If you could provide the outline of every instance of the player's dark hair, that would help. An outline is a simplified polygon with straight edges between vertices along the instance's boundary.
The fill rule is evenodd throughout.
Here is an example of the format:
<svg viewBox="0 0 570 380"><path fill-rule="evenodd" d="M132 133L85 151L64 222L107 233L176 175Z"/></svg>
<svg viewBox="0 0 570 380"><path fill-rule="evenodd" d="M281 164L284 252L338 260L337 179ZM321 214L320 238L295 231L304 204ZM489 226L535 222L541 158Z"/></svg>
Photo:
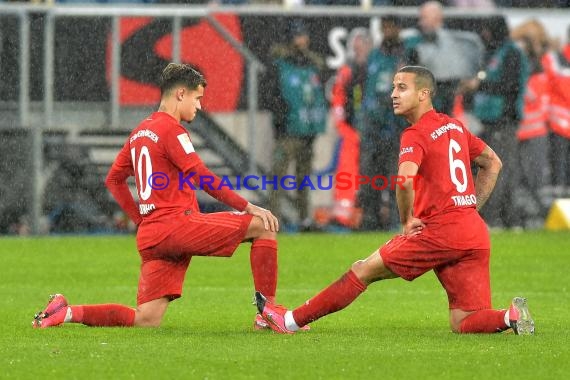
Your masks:
<svg viewBox="0 0 570 380"><path fill-rule="evenodd" d="M415 82L416 88L427 88L429 91L432 98L435 96L437 88L436 87L436 82L433 73L428 69L422 66L413 66L405 66L399 69L398 72L412 73L416 74Z"/></svg>
<svg viewBox="0 0 570 380"><path fill-rule="evenodd" d="M160 85L161 95L163 96L177 86L184 86L191 90L195 90L201 85L206 88L207 83L203 75L198 71L187 64L173 63L169 63L164 69L161 75Z"/></svg>

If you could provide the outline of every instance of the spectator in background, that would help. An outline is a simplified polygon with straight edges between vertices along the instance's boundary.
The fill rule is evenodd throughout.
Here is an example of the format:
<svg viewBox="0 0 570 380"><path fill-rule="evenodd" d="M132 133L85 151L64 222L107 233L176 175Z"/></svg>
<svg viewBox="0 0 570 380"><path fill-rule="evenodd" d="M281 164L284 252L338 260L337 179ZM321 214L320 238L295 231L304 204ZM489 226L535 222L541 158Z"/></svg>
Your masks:
<svg viewBox="0 0 570 380"><path fill-rule="evenodd" d="M496 5L500 7L510 8L511 7L534 8L548 8L559 7L564 6L564 3L568 0L495 0Z"/></svg>
<svg viewBox="0 0 570 380"><path fill-rule="evenodd" d="M273 112L273 122L276 140L273 165L273 174L277 175L279 182L289 173L289 164L294 161L297 186L306 177L310 176L312 170L313 152L313 144L317 135L325 131L326 124L327 106L320 74L324 66L324 60L317 54L310 50L310 37L306 28L301 20L293 20L289 27L290 43L283 45L279 44L272 48L271 53L273 60L268 79L269 83L267 96L269 101L268 108ZM300 226L301 230L309 230L313 228L312 219L309 215L309 188L305 186L297 190L296 207L299 213ZM284 194L284 189L279 183L278 189L270 193L270 207L277 215L281 215L280 199Z"/></svg>
<svg viewBox="0 0 570 380"><path fill-rule="evenodd" d="M303 1L305 5L328 5L349 6L358 6L361 4L361 0L305 0Z"/></svg>
<svg viewBox="0 0 570 380"><path fill-rule="evenodd" d="M360 168L361 174L372 178L379 175L389 178L397 173L397 166L399 135L406 125L405 120L399 118L394 115L390 96L392 89L392 80L396 71L407 62L409 52L400 36L401 27L399 18L388 15L381 18L381 30L383 38L379 47L371 51L368 60L367 77L365 87L363 109L363 121L359 128L361 132L361 163ZM388 183L384 190L378 190L369 185L361 186L359 192L360 204L363 212L362 229L367 230L391 230L398 227L398 219L394 191ZM380 181L375 186L381 188L384 184Z"/></svg>
<svg viewBox="0 0 570 380"><path fill-rule="evenodd" d="M138 4L153 3L157 3L161 1L157 0L55 0L54 2L58 3L77 4L104 4L102 3L109 4ZM49 1L45 1L46 3Z"/></svg>
<svg viewBox="0 0 570 380"><path fill-rule="evenodd" d="M514 43L509 36L509 30L503 16L495 16L483 20L481 33L486 49L486 64L485 71L480 72L477 77L464 82L463 90L475 91L473 109L473 113L484 124L484 131L483 138L492 146L503 161L503 169L494 192L485 211L485 218L491 226L512 228L521 225L515 205L514 192L518 185L518 178L517 174L519 170L517 149L516 132L522 117L523 105L523 97L528 78L528 62L526 56Z"/></svg>
<svg viewBox="0 0 570 380"><path fill-rule="evenodd" d="M423 65L432 71L437 81L437 92L434 102L434 107L440 112L451 114L458 84L463 79L472 77L480 70L483 58L484 47L478 35L471 32L445 29L444 24L443 6L437 1L428 1L421 6L418 23L420 35L411 39L411 43L415 45L416 57L417 62L411 62Z"/></svg>
<svg viewBox="0 0 570 380"><path fill-rule="evenodd" d="M552 131L551 140L551 151L553 175L552 184L556 186L556 196L563 196L564 187L570 186L570 92L570 27L568 27L566 44L560 50L547 53L542 60L543 67L548 79L550 99L549 110L549 125Z"/></svg>
<svg viewBox="0 0 570 380"><path fill-rule="evenodd" d="M450 0L447 5L460 8L466 8L487 9L491 9L495 8L495 3L491 0Z"/></svg>
<svg viewBox="0 0 570 380"><path fill-rule="evenodd" d="M348 39L348 62L337 71L332 91L332 107L333 119L341 142L337 170L337 176L341 173L347 173L353 178L360 173L359 167L360 151L360 138L357 127L362 105L364 89L367 73L367 64L368 56L372 47L372 40L366 28L355 28ZM335 187L334 194L333 216L335 222L346 227L356 227L358 216L356 205L356 189L353 185L344 190Z"/></svg>
<svg viewBox="0 0 570 380"><path fill-rule="evenodd" d="M530 75L527 84L524 97L522 120L516 133L519 143L519 157L521 165L521 187L528 190L532 199L525 209L525 220L533 216L538 216L542 223L548 209L547 199L544 199L545 190L549 183L550 174L548 156L548 119L549 95L548 78L542 67L541 59L547 52L550 43L545 29L538 20L529 20L511 31L511 38L522 47L528 59Z"/></svg>

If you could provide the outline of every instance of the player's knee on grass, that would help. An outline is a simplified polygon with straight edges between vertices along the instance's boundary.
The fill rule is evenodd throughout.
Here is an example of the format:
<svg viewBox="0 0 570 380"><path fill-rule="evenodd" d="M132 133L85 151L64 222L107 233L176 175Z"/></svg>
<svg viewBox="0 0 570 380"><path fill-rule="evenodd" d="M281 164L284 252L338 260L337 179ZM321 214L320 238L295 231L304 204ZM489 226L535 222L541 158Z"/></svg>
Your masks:
<svg viewBox="0 0 570 380"><path fill-rule="evenodd" d="M472 313L473 312L469 312L457 309L452 309L451 311L450 309L449 320L450 328L453 333L461 333L461 324L464 319Z"/></svg>
<svg viewBox="0 0 570 380"><path fill-rule="evenodd" d="M461 331L460 327L461 325L461 321L456 319L451 315L450 314L449 322L450 330L454 333L460 333Z"/></svg>
<svg viewBox="0 0 570 380"><path fill-rule="evenodd" d="M166 311L169 302L167 298L162 298L160 299L154 300L141 305L136 309L135 320L134 325L138 327L159 327L161 323L163 317Z"/></svg>

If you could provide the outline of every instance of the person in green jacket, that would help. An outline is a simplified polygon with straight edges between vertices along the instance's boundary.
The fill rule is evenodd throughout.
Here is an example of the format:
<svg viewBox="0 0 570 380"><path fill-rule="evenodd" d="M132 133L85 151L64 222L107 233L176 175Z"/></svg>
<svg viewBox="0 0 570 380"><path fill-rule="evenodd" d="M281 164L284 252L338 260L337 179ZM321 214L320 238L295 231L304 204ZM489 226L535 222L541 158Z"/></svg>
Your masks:
<svg viewBox="0 0 570 380"><path fill-rule="evenodd" d="M293 20L289 27L290 43L274 45L271 50L272 66L267 80L269 81L267 97L268 108L272 111L276 143L274 151L272 174L277 177L278 183L274 188L268 187L271 191L269 208L277 215L281 216L280 203L284 191L296 187L296 207L298 211L301 230L309 230L314 226L309 213L309 186L301 186L304 179L310 176L312 169L314 139L325 130L328 107L324 94L324 89L320 74L324 68L324 60L317 54L309 49L310 37L305 25L301 20ZM288 169L291 162L295 163L295 178L296 186L292 186L290 182L284 180L289 173Z"/></svg>
<svg viewBox="0 0 570 380"><path fill-rule="evenodd" d="M393 75L400 67L414 59L411 55L413 51L407 48L404 41L400 38L401 27L399 18L389 15L381 17L381 28L383 39L379 47L372 50L368 57L367 72L367 79L365 84L361 123L358 127L361 135L361 156L360 160L361 174L373 178L379 175L388 178L397 174L397 166L399 139L400 133L407 125L405 120L394 115L391 96ZM366 230L393 230L398 228L399 219L395 203L394 189L391 189L389 183L383 191L376 188L383 188L384 183L377 183L374 187L370 185L361 186L359 190L359 200L363 213L361 229Z"/></svg>
<svg viewBox="0 0 570 380"><path fill-rule="evenodd" d="M503 171L498 181L494 192L484 213L485 219L491 227L509 228L518 227L522 222L516 207L515 196L519 183L519 175L520 169L517 146L516 131L522 118L523 106L523 98L529 75L529 66L528 59L524 53L512 40L509 35L509 29L503 16L496 16L483 20L481 34L487 52L486 66L484 71L479 72L476 78L466 81L462 85L463 91L474 91L473 104L473 114L483 123L484 131L481 137L487 141L503 159Z"/></svg>

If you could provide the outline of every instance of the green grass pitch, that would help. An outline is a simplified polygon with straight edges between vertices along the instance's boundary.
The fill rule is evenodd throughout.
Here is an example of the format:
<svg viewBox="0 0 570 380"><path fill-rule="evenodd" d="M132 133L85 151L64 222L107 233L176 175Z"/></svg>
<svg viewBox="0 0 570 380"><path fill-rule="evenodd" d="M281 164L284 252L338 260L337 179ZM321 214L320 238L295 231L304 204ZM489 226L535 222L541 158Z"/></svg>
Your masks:
<svg viewBox="0 0 570 380"><path fill-rule="evenodd" d="M492 234L493 251L491 263L493 302L496 307L506 307L514 295L527 296L536 324L536 335L531 337L506 334L460 336L449 332L446 297L432 272L410 283L397 279L374 284L347 309L312 323L312 331L289 336L278 335L268 331L254 332L252 326L255 309L251 302L253 293L247 245L242 245L232 259L194 257L188 273L182 298L172 303L160 329L94 328L69 324L59 328L35 330L30 327L33 314L43 307L50 293L63 292L71 303L135 303L139 261L133 236L86 237L0 238L0 378L15 379L49 378L54 379L240 379L415 379L556 379L566 377L570 371L569 297L570 237L568 233L529 232L511 233ZM384 234L280 235L278 301L290 307L299 305L338 277L356 260L367 256L391 236Z"/></svg>

